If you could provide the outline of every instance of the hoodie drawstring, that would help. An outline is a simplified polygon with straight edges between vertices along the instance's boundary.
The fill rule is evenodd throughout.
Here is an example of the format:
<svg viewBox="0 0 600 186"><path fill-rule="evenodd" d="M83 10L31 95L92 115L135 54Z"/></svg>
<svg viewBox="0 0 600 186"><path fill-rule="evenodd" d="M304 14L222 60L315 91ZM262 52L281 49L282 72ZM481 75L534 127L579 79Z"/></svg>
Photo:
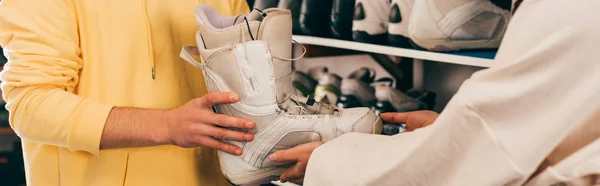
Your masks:
<svg viewBox="0 0 600 186"><path fill-rule="evenodd" d="M148 53L150 56L149 60L150 62L151 71L152 79L154 80L156 76L154 56L153 55L153 51L152 36L149 18L148 19L148 14L146 0L141 0L143 13L144 14L143 16L145 20L145 24L147 32L148 52Z"/></svg>

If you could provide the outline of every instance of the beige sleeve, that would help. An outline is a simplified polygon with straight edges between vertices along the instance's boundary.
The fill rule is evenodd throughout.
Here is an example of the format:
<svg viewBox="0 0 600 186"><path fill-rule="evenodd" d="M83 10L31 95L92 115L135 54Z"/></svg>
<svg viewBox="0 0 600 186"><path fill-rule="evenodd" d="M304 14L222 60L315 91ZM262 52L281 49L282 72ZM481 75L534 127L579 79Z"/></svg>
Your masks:
<svg viewBox="0 0 600 186"><path fill-rule="evenodd" d="M412 132L390 137L360 134L349 134L329 142L316 150L311 157L306 174L305 185L446 185L450 186L481 185L522 185L550 152L576 127L595 117L600 111L600 74L598 45L600 25L597 20L600 14L594 7L600 6L600 1L585 1L539 0L524 2L512 20L506 35L492 67L478 72L465 82L432 126Z"/></svg>

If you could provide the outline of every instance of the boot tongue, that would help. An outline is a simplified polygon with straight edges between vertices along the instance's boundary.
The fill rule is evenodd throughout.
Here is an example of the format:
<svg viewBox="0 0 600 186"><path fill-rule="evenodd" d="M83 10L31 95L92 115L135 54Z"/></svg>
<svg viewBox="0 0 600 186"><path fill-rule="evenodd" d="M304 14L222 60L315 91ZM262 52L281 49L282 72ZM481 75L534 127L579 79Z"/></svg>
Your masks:
<svg viewBox="0 0 600 186"><path fill-rule="evenodd" d="M223 26L220 30L216 31L207 28L202 25L199 26L199 31L202 36L206 49L212 49L217 48L229 45L241 43L245 39L244 41L248 41L252 40L250 33L256 38L258 33L261 22L263 20L262 13L256 10L244 15L239 15L232 21ZM245 35L242 38L242 30ZM248 28L250 28L251 32L248 32Z"/></svg>
<svg viewBox="0 0 600 186"><path fill-rule="evenodd" d="M262 11L254 10L247 14L235 17L231 22L232 26L217 30L211 29L200 24L199 30L206 48L211 49L237 44L254 39L264 41L267 45L272 58L272 62L274 74L277 103L283 103L293 92L294 88L292 82L292 62L284 59L290 59L292 56L292 25L291 14L289 10L275 8Z"/></svg>
<svg viewBox="0 0 600 186"><path fill-rule="evenodd" d="M276 92L276 97L279 104L287 100L295 89L292 82L293 69L291 61L286 59L292 59L292 22L291 13L289 10L273 8L264 10L266 16L262 18L262 20L258 34L258 40L262 40L268 44L270 52L273 57L272 63L274 71L274 75Z"/></svg>

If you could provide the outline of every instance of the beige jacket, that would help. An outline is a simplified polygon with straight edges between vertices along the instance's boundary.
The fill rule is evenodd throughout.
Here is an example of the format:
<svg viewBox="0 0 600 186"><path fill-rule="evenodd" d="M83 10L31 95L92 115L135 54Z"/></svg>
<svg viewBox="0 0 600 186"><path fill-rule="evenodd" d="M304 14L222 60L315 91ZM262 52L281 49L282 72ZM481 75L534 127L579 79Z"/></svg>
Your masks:
<svg viewBox="0 0 600 186"><path fill-rule="evenodd" d="M600 0L530 0L523 3L511 22L504 40L492 68L478 72L465 82L433 125L419 130L390 137L360 134L348 134L330 142L317 149L312 155L306 172L305 185L413 185L456 186L537 185L600 185L600 77Z"/></svg>

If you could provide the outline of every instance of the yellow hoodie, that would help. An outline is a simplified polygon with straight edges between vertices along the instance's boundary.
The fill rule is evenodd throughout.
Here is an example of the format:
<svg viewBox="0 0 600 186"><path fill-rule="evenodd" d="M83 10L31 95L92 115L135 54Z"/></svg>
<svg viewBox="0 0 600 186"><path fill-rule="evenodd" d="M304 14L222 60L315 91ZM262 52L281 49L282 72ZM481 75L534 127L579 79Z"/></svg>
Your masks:
<svg viewBox="0 0 600 186"><path fill-rule="evenodd" d="M206 91L201 72L178 57L181 47L187 45L195 45L194 37L197 27L194 17L194 7L200 3L210 4L223 14L230 15L245 13L249 10L244 0L100 0L96 1L64 0L2 0L0 6L0 43L4 48L9 62L0 76L12 127L23 140L28 186L106 186L127 185L131 186L166 185L186 186L201 185L227 185L220 172L215 152L210 149L187 149L171 146L106 150L99 150L101 134L111 107L120 106L165 109L177 107L196 97L203 95ZM154 79L152 72L153 67L156 73Z"/></svg>

